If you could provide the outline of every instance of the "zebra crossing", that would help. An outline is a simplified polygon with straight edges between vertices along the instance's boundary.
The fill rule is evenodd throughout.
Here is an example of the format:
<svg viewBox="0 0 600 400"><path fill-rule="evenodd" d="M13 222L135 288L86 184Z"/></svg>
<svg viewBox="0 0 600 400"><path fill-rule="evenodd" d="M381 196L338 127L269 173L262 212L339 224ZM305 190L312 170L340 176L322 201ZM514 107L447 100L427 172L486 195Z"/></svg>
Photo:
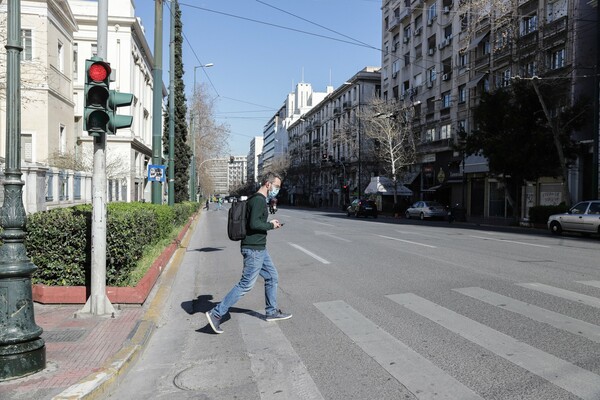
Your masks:
<svg viewBox="0 0 600 400"><path fill-rule="evenodd" d="M388 299L412 312L469 341L579 398L589 400L600 399L600 376L595 373L539 349L413 293L386 295ZM316 308L342 332L392 376L405 386L419 399L482 399L479 394L387 332L342 300L314 303ZM477 287L455 288L453 291L474 300L480 301L587 339L600 344L600 326L530 304ZM594 297L539 283L517 283L518 286L600 309L600 299ZM599 281L578 281L577 283L596 287L600 285Z"/></svg>

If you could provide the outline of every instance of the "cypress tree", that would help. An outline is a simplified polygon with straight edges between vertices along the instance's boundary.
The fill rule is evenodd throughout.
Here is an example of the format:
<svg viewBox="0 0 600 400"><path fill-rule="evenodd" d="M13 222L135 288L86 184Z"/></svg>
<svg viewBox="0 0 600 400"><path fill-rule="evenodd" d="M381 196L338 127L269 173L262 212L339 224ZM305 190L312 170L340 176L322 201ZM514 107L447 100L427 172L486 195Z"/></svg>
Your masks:
<svg viewBox="0 0 600 400"><path fill-rule="evenodd" d="M175 13L175 21L174 50L175 58L174 81L174 195L174 202L179 203L189 199L188 189L189 177L189 169L192 153L187 141L188 130L187 125L187 102L185 94L185 86L183 80L183 62L182 45L183 41L181 15L179 5L177 0L171 3L171 12ZM170 104L167 101L167 111L165 114L163 130L163 149L165 157L168 159L169 149L169 117L168 112Z"/></svg>

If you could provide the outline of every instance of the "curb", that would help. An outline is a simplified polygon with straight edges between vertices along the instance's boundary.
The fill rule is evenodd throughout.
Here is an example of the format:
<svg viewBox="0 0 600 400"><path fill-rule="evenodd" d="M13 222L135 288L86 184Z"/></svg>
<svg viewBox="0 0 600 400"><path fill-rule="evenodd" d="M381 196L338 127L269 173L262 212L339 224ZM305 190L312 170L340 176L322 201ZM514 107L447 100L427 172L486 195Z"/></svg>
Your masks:
<svg viewBox="0 0 600 400"><path fill-rule="evenodd" d="M197 214L190 226L190 228L164 271L157 291L144 315L132 332L131 340L125 343L122 348L103 365L99 371L91 374L78 383L71 386L51 399L55 400L96 399L108 392L113 385L118 383L122 377L139 357L154 332L166 298L170 293L170 289L179 269L185 252L197 225L200 214Z"/></svg>

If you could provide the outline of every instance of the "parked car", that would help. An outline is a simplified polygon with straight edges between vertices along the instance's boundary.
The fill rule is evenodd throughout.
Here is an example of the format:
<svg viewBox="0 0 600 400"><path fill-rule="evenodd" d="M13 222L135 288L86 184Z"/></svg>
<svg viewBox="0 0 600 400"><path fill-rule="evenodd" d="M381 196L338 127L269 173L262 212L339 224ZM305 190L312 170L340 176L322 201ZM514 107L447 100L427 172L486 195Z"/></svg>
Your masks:
<svg viewBox="0 0 600 400"><path fill-rule="evenodd" d="M579 202L568 211L566 213L551 215L547 221L548 229L554 234L558 235L565 231L578 232L586 234L596 233L600 233L600 200L587 201Z"/></svg>
<svg viewBox="0 0 600 400"><path fill-rule="evenodd" d="M371 216L377 219L377 206L375 202L371 200L359 199L355 199L347 208L347 216L353 215L357 217L362 216L366 216L364 217Z"/></svg>
<svg viewBox="0 0 600 400"><path fill-rule="evenodd" d="M439 202L433 201L417 201L405 211L405 216L408 220L412 217L417 217L423 220L427 218L430 219L436 218L443 219L448 216L447 208Z"/></svg>

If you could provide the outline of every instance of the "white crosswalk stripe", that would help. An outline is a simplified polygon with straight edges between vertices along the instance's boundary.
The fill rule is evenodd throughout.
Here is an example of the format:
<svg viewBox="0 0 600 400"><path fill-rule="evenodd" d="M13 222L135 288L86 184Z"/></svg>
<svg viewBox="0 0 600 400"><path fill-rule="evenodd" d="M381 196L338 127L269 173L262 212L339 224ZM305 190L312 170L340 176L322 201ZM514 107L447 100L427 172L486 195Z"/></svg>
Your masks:
<svg viewBox="0 0 600 400"><path fill-rule="evenodd" d="M323 397L308 372L304 364L276 323L266 322L255 315L239 314L239 323L242 334L251 362L251 366L262 400L279 400L283 399L290 400L323 400Z"/></svg>
<svg viewBox="0 0 600 400"><path fill-rule="evenodd" d="M387 297L399 304L455 333L497 355L583 399L596 400L600 397L600 376L550 354L544 352L493 329L411 293L404 294L388 295Z"/></svg>
<svg viewBox="0 0 600 400"><path fill-rule="evenodd" d="M592 341L600 343L600 327L596 325L570 317L526 303L498 294L480 288L473 287L469 288L454 289L454 291L490 304L513 312L527 317L533 320L544 323L579 336L580 335Z"/></svg>
<svg viewBox="0 0 600 400"><path fill-rule="evenodd" d="M596 308L600 308L600 299L598 298L555 287L539 283L517 283L518 286L524 287L544 293L590 306Z"/></svg>
<svg viewBox="0 0 600 400"><path fill-rule="evenodd" d="M363 316L343 301L332 301L330 302L316 303L315 306L343 332L349 337L364 351L413 393L418 393L418 399L459 399L463 400L476 399L481 399L481 397L404 344Z"/></svg>

